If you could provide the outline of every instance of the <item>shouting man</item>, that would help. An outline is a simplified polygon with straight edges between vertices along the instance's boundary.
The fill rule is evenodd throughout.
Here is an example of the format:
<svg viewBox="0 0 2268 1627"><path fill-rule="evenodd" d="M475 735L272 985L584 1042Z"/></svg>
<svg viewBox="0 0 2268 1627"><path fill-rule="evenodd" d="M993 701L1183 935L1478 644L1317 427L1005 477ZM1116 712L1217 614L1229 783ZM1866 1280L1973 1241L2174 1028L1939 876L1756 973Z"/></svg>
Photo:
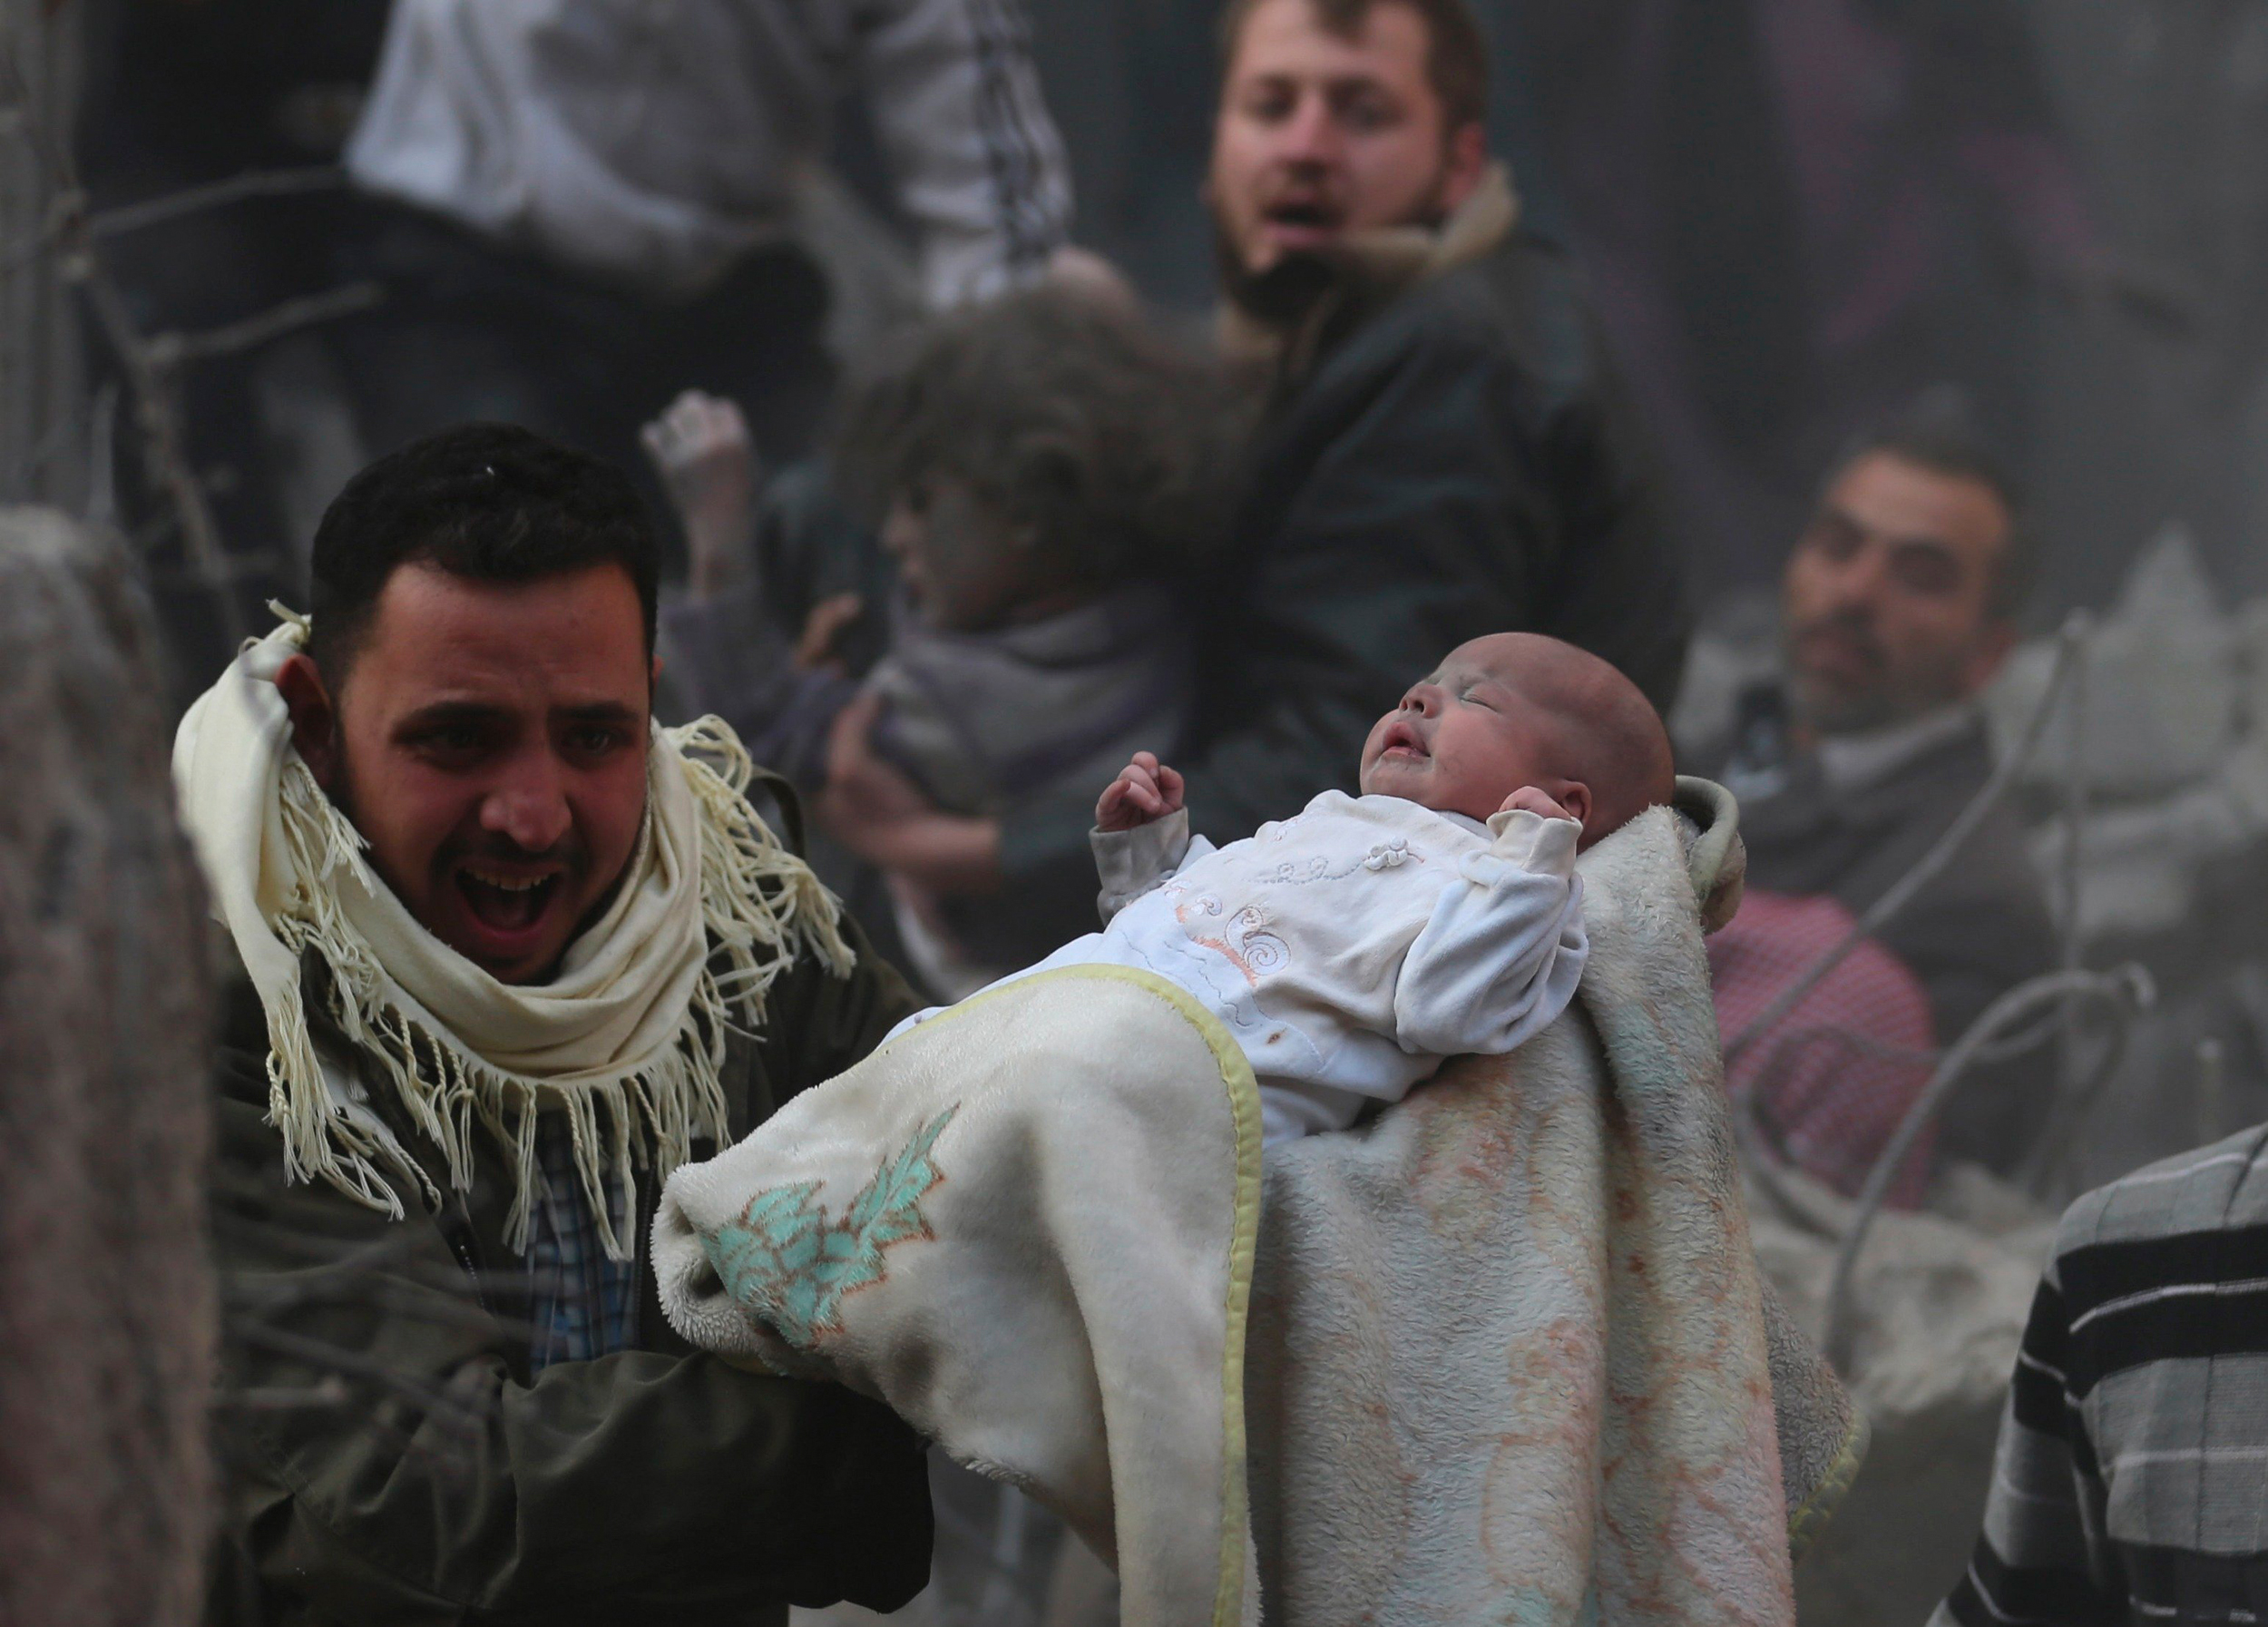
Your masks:
<svg viewBox="0 0 2268 1627"><path fill-rule="evenodd" d="M187 819L246 979L224 1054L216 1230L240 1307L230 1380L240 1395L318 1399L326 1376L357 1386L347 1405L248 1406L223 1414L231 1495L213 1614L264 1622L784 1621L787 1602L900 1603L925 1577L931 1527L920 1443L884 1410L839 1389L757 1377L691 1351L663 1323L644 1243L660 1180L676 1165L729 1145L795 1093L854 1063L912 1006L904 986L747 801L748 760L717 725L662 731L650 721L657 552L631 487L606 466L515 429L474 425L418 441L364 470L332 505L314 542L314 613L250 646L183 720L174 765Z"/></svg>
<svg viewBox="0 0 2268 1627"><path fill-rule="evenodd" d="M1485 154L1485 44L1465 0L1233 0L1222 20L1224 82L1207 191L1218 238L1228 343L1260 372L1267 396L1229 546L1202 595L1194 738L1180 750L1193 828L1220 843L1249 835L1268 814L1344 783L1370 724L1448 647L1497 631L1544 632L1606 657L1666 708L1681 668L1687 621L1677 567L1659 528L1632 428L1571 265L1520 226L1509 179ZM947 894L1087 884L1089 809L1069 799L999 818L956 818L931 808L854 735L837 740L823 813L845 842L901 881Z"/></svg>

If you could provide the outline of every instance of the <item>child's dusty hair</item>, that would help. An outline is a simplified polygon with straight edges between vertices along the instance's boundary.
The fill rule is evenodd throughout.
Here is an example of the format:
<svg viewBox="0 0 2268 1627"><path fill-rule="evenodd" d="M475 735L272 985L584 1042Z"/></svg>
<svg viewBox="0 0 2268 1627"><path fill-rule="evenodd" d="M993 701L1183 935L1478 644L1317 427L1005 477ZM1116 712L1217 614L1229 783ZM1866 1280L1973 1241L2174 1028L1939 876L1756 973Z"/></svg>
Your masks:
<svg viewBox="0 0 2268 1627"><path fill-rule="evenodd" d="M836 445L838 475L855 505L877 519L894 499L941 476L963 482L1070 576L1099 584L1139 575L1174 575L1207 551L1222 522L1233 427L1231 394L1217 370L1168 341L1137 313L1089 292L1044 286L940 318L912 335L849 392Z"/></svg>

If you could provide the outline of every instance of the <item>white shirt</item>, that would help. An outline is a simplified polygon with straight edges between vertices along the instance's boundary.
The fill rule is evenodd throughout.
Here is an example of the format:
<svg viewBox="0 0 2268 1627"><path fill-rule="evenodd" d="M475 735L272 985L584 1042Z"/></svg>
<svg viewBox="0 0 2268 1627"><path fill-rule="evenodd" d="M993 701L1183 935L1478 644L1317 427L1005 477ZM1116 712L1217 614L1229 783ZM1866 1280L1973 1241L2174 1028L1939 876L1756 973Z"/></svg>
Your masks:
<svg viewBox="0 0 2268 1627"><path fill-rule="evenodd" d="M1397 1102L1451 1054L1510 1053L1555 1019L1572 1000L1589 954L1574 864L1579 825L1515 810L1481 823L1393 797L1318 795L1302 813L1221 848L1189 834L1186 812L1126 832L1093 834L1108 927L1071 943L1017 977L1060 966L1098 964L1134 965L1164 976L1202 1002L1239 1042L1259 1082L1266 1144L1350 1125L1366 1100Z"/></svg>
<svg viewBox="0 0 2268 1627"><path fill-rule="evenodd" d="M1030 61L1028 32L1012 0L396 0L369 100L346 155L357 185L438 212L487 236L544 253L577 269L668 297L697 292L755 244L781 236L795 171L826 154L833 102L851 83L865 91L906 214L923 232L924 292L938 305L990 295L1039 272L1068 233L1069 171Z"/></svg>

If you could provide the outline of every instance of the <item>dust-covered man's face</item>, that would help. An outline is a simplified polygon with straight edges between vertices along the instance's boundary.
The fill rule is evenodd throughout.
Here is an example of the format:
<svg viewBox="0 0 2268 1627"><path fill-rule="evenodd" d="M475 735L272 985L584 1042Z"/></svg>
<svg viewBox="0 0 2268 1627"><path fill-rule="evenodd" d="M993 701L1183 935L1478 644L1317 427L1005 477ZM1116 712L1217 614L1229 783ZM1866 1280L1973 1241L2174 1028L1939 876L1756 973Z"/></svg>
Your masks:
<svg viewBox="0 0 2268 1627"><path fill-rule="evenodd" d="M304 655L279 674L302 756L368 843L371 865L434 936L506 984L549 978L574 936L609 899L632 858L644 818L651 674L640 599L629 573L611 564L525 583L484 583L412 563L390 576L335 697Z"/></svg>
<svg viewBox="0 0 2268 1627"><path fill-rule="evenodd" d="M1783 585L1787 661L1798 713L1811 726L1829 735L1893 724L1974 694L1993 678L2014 639L2013 625L1994 612L1993 597L2011 522L1999 496L1979 479L1934 471L1887 451L1862 456L1833 481L1790 560Z"/></svg>
<svg viewBox="0 0 2268 1627"><path fill-rule="evenodd" d="M1372 6L1350 38L1327 29L1308 0L1261 0L1246 19L1230 61L1218 113L1207 192L1221 242L1242 276L1263 276L1289 256L1327 251L1350 234L1435 221L1461 203L1478 180L1485 159L1480 125L1451 132L1427 74L1428 25L1412 6L1383 0Z"/></svg>

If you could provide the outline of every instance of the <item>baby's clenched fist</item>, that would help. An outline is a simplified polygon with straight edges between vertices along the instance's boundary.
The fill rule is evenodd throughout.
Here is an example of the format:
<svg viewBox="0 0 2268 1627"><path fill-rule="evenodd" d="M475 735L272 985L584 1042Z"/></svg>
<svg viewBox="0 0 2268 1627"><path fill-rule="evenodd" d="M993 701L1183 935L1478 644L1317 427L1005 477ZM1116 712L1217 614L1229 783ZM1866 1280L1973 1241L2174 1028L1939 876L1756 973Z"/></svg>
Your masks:
<svg viewBox="0 0 2268 1627"><path fill-rule="evenodd" d="M1576 816L1548 794L1533 786L1520 787L1509 795L1500 807L1498 812L1528 811L1547 818L1576 820Z"/></svg>
<svg viewBox="0 0 2268 1627"><path fill-rule="evenodd" d="M1183 807L1184 780L1178 772L1161 763L1153 752L1139 751L1100 797L1095 814L1097 828L1106 831L1129 830L1168 816Z"/></svg>

